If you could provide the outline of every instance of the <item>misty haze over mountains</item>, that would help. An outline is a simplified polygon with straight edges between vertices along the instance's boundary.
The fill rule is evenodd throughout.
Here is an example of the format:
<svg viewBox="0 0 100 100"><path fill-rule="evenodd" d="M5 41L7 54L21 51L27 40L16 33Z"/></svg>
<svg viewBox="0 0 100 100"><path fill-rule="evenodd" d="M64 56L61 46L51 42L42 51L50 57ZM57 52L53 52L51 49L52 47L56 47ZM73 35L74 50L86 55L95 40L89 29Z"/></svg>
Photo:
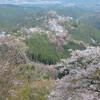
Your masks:
<svg viewBox="0 0 100 100"><path fill-rule="evenodd" d="M33 1L33 4L38 3L36 2L43 4L41 3L46 3L50 4L48 3L54 4L52 3L56 4L67 3L91 3L89 4L96 3L100 3L100 1L98 0L49 0L51 1L47 0L0 0L0 3L17 3L21 4L19 3L23 4L21 3L25 4L26 2L26 4L31 2L32 3Z"/></svg>
<svg viewBox="0 0 100 100"><path fill-rule="evenodd" d="M51 1L47 0L0 0L0 4L9 4L20 5L25 7L29 7L34 5L37 6L44 8L48 8L52 6L56 7L57 6L63 7L61 6L66 7L79 7L85 9L87 9L95 11L99 11L100 9L100 0L49 0Z"/></svg>

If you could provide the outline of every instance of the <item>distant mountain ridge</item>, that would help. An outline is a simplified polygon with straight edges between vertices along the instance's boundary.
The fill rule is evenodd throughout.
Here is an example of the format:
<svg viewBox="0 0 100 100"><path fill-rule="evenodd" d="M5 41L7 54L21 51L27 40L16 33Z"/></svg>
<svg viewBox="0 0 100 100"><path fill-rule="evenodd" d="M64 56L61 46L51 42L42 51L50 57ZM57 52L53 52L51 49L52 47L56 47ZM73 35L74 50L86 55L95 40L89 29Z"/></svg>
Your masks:
<svg viewBox="0 0 100 100"><path fill-rule="evenodd" d="M94 11L100 11L100 1L98 0L49 0L51 1L47 0L1 0L3 1L0 0L0 4L9 4L20 5L24 5L28 6L26 5L31 6L42 6L44 8L48 8L50 6L59 6L64 7L62 6L69 7L74 7L72 6L77 7L78 7L91 10Z"/></svg>
<svg viewBox="0 0 100 100"><path fill-rule="evenodd" d="M64 2L77 3L100 3L100 1L98 0L87 0L89 1L85 0L49 0L51 1L47 0L9 0L7 1L2 1L4 2L1 1L0 3L17 3L28 2L26 3L33 2L45 2L43 1L48 2L46 1L50 2L52 1L55 2Z"/></svg>

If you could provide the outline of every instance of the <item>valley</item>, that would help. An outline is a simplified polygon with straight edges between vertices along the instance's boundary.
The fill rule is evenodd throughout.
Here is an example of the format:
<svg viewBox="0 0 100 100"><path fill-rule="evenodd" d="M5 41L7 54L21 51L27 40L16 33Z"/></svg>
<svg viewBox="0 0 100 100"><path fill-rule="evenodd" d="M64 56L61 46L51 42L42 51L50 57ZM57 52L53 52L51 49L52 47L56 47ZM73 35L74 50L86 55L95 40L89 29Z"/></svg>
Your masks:
<svg viewBox="0 0 100 100"><path fill-rule="evenodd" d="M34 5L26 5L22 4L18 5L9 4L3 5L1 3L0 8L0 23L0 100L100 100L100 35L99 16L99 12L95 12L95 9L90 11L91 7L87 10L83 7L79 8L79 6L70 7L60 6L59 4L56 6L50 6Z"/></svg>

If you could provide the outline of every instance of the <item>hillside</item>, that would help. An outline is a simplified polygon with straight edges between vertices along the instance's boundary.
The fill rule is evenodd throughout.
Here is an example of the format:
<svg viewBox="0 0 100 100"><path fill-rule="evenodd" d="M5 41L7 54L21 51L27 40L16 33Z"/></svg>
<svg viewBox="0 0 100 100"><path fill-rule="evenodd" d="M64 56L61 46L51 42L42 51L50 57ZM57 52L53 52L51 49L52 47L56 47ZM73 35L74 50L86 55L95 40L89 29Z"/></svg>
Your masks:
<svg viewBox="0 0 100 100"><path fill-rule="evenodd" d="M14 5L7 4L9 5L0 5L0 13L2 13L0 16L0 20L4 20L11 23L16 26L16 25L20 27L28 26L32 26L41 25L43 23L44 19L42 19L38 22L37 20L36 22L36 18L47 16L48 15L44 12L46 12L53 9L54 10L60 15L63 16L70 16L74 18L78 18L89 11L86 10L73 7L65 8L67 7L58 7L60 6L54 7L50 7L46 9L43 8L38 6L26 5L22 5L19 6L17 5L18 6Z"/></svg>
<svg viewBox="0 0 100 100"><path fill-rule="evenodd" d="M11 31L15 29L19 29L20 28L16 25L8 21L2 20L0 20L0 31L4 30L9 31Z"/></svg>
<svg viewBox="0 0 100 100"><path fill-rule="evenodd" d="M23 26L34 25L39 24L37 23L36 22L36 17L41 16L41 12L38 11L41 11L41 9L37 7L31 7L33 8L30 7L26 8L28 7L23 7L12 5L0 5L0 13L3 13L1 14L0 15L0 20L5 21L5 24L9 24L7 23L9 22L11 27L13 25L10 24L13 24L15 26L17 26L21 28ZM2 29L2 25L0 25L1 27ZM39 13L38 15L37 12L39 12ZM0 24L2 24L1 22ZM35 21L35 24L34 23Z"/></svg>
<svg viewBox="0 0 100 100"><path fill-rule="evenodd" d="M99 41L100 33L100 31L93 27L92 26L81 23L80 22L78 23L75 21L69 21L71 22L66 22L62 23L62 26L65 27L66 30L68 30L68 33L76 40L82 41L86 43L92 44L93 43L92 39L95 41Z"/></svg>
<svg viewBox="0 0 100 100"><path fill-rule="evenodd" d="M59 14L57 15L65 16L69 16L75 18L75 19L78 18L83 15L87 13L87 12L91 12L89 10L81 9L83 8L73 7L57 7L52 9L54 10Z"/></svg>
<svg viewBox="0 0 100 100"><path fill-rule="evenodd" d="M31 61L26 61L25 51L27 50L27 46L21 41L18 41L18 39L12 38L8 38L0 40L0 43L2 43L0 46L0 65L1 63L0 70L0 95L0 99L4 98L2 99L14 100L18 100L22 99L26 100L30 99L35 100L68 100L71 98L72 100L76 99L83 100L95 100L93 99L99 100L100 84L99 85L100 79L100 48L98 47L89 47L88 46L86 50L76 50L71 52L71 57L66 59L60 59L62 60L58 63L54 65L48 66L50 65L45 65L40 63L36 63ZM53 54L50 46L50 51L46 52L48 56L48 52L52 53L51 57L55 52ZM30 48L34 49L32 43L30 43ZM45 51L48 50L48 48L45 48ZM31 53L35 50L33 50L29 52ZM42 39L44 40L44 36L43 35ZM32 39L26 42L32 41ZM45 41L49 41L46 38ZM4 41L6 42L4 44L3 40ZM36 37L35 40L37 39ZM41 51L41 46L40 49Z"/></svg>
<svg viewBox="0 0 100 100"><path fill-rule="evenodd" d="M99 100L100 98L99 96L100 92L100 60L100 48L89 47L85 50L80 51L78 50L77 50L72 53L71 52L72 56L71 58L62 60L63 61L59 64L52 66L55 68L59 70L59 77L62 79L58 79L55 88L53 88L48 97L48 100L92 100L94 99Z"/></svg>
<svg viewBox="0 0 100 100"><path fill-rule="evenodd" d="M69 41L68 44L63 45L59 46L56 44L50 42L49 38L45 35L42 34L41 36L39 33L33 33L35 34L30 37L32 38L27 39L24 41L28 47L29 47L27 51L26 50L27 55L31 61L40 62L45 64L49 64L50 65L55 64L61 60L59 59L66 58L70 57L70 53L69 49L75 50L77 49L81 50L85 48L82 44L78 44L73 42L74 41ZM63 41L63 38L62 39Z"/></svg>
<svg viewBox="0 0 100 100"><path fill-rule="evenodd" d="M100 30L100 12L95 12L93 13L88 13L84 15L79 18L78 17L78 21L80 21L86 24L88 24Z"/></svg>
<svg viewBox="0 0 100 100"><path fill-rule="evenodd" d="M100 36L99 21L100 17L98 12L92 13L91 14L89 10L80 9L85 7L84 5L80 8L76 7L66 7L67 3L65 4L54 4L53 0L50 1L44 0L47 5L43 4L36 6L32 4L31 5L26 3L19 5L14 5L8 4L0 5L0 100L100 100ZM79 1L81 2L81 0L68 0L74 3L74 1L80 5L78 2ZM81 5L85 3L91 3L87 1L83 0ZM42 0L38 0L38 4L39 2L40 4ZM16 0L14 1L18 2L21 0ZM29 0L32 1L37 1L37 0ZM91 2L93 5L93 0ZM48 4L50 2L53 4ZM66 0L62 1L67 2ZM15 0L10 0L13 1ZM58 0L61 1L63 0Z"/></svg>

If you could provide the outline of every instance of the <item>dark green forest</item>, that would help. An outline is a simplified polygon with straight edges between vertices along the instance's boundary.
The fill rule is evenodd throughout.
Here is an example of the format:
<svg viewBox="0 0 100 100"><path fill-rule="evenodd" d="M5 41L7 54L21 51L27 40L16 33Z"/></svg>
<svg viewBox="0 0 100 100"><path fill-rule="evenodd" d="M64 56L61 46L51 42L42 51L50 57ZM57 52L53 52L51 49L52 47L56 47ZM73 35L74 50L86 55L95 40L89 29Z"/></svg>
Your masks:
<svg viewBox="0 0 100 100"><path fill-rule="evenodd" d="M55 63L60 61L60 59L61 59L70 57L70 53L69 49L73 49L74 50L78 49L80 50L84 49L84 46L83 45L79 45L75 43L70 41L68 44L69 45L64 45L59 48L61 48L63 49L63 52L58 50L57 48L58 48L55 44L50 43L50 42L46 35L41 35L36 33L36 34L33 35L30 39L26 39L24 42L26 43L28 47L27 54L30 59L30 60L38 62L38 61L43 63L51 65L52 64L57 64Z"/></svg>

